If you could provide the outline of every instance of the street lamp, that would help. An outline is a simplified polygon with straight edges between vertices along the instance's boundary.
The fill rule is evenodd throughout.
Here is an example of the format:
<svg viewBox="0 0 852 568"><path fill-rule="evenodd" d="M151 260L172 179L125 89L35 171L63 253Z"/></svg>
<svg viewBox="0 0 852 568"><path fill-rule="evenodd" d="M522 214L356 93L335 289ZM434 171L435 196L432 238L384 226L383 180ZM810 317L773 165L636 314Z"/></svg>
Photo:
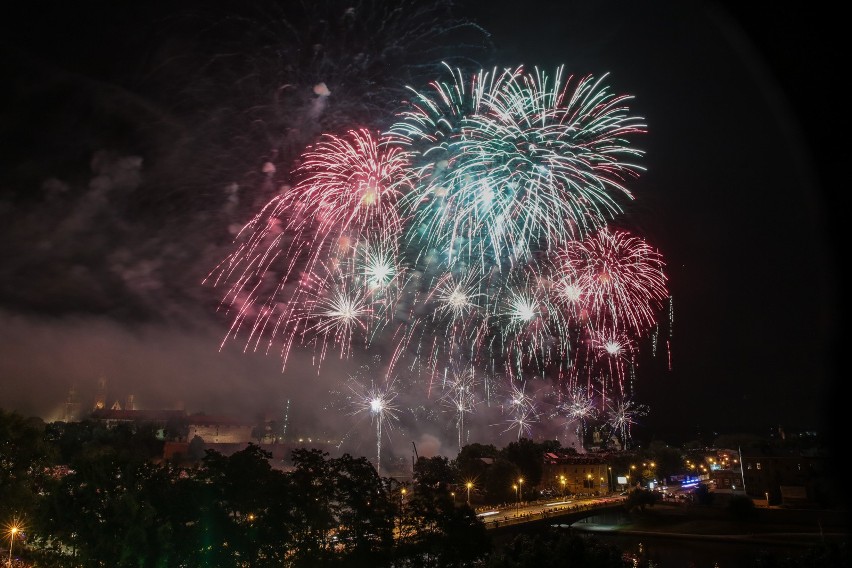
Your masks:
<svg viewBox="0 0 852 568"><path fill-rule="evenodd" d="M470 504L470 491L473 485L469 480L466 484L467 492L467 501L468 507Z"/></svg>
<svg viewBox="0 0 852 568"><path fill-rule="evenodd" d="M524 479L523 478L519 478L518 482L519 484L519 499L522 500L522 485L524 481Z"/></svg>
<svg viewBox="0 0 852 568"><path fill-rule="evenodd" d="M518 509L520 500L518 492L518 485L513 483L512 487L513 489L516 493L516 512Z"/></svg>
<svg viewBox="0 0 852 568"><path fill-rule="evenodd" d="M566 481L564 475L560 475L560 480L562 491L562 497L564 500L565 496L565 485Z"/></svg>
<svg viewBox="0 0 852 568"><path fill-rule="evenodd" d="M10 539L8 567L11 568L12 564L12 557L13 543L16 536L19 531L19 527L15 522L9 527L8 531Z"/></svg>
<svg viewBox="0 0 852 568"><path fill-rule="evenodd" d="M451 497L452 495L454 506L455 504L455 494L456 496L455 492L451 492Z"/></svg>

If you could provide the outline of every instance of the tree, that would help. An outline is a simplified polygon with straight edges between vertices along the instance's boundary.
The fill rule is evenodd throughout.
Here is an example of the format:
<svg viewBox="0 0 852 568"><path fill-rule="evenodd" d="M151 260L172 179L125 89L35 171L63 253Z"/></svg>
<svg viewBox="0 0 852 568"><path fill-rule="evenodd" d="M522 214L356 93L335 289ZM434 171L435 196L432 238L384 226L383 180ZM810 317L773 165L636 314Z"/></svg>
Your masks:
<svg viewBox="0 0 852 568"><path fill-rule="evenodd" d="M657 503L661 501L662 497L659 493L646 489L637 488L629 492L624 506L628 512L638 508L640 512L645 512L645 506L652 507Z"/></svg>
<svg viewBox="0 0 852 568"><path fill-rule="evenodd" d="M652 442L649 447L649 454L650 460L656 464L655 471L657 478L661 480L667 479L668 477L679 473L683 471L683 457L682 452L663 443L656 442Z"/></svg>
<svg viewBox="0 0 852 568"><path fill-rule="evenodd" d="M486 445L475 443L463 447L459 453L453 461L453 467L457 473L457 482L462 483L469 481L476 483L480 480L484 480L486 471L490 465L482 459L494 460L497 456L499 452L494 445Z"/></svg>
<svg viewBox="0 0 852 568"><path fill-rule="evenodd" d="M291 453L294 469L289 475L293 492L294 528L292 556L295 566L314 566L329 562L333 556L334 532L338 527L338 503L335 497L335 486L332 466L327 459L328 454L319 450L299 448Z"/></svg>
<svg viewBox="0 0 852 568"><path fill-rule="evenodd" d="M741 521L752 520L758 515L753 500L749 497L745 495L733 495L729 501L726 508L730 515L736 520Z"/></svg>
<svg viewBox="0 0 852 568"><path fill-rule="evenodd" d="M699 483L693 491L693 497L698 504L707 506L712 505L715 495L714 493L710 491L708 486L703 483Z"/></svg>
<svg viewBox="0 0 852 568"><path fill-rule="evenodd" d="M423 457L419 457L415 463L413 475L415 483L420 486L426 487L446 492L457 478L457 472L446 457L440 456L435 456L430 458Z"/></svg>
<svg viewBox="0 0 852 568"><path fill-rule="evenodd" d="M389 485L380 478L372 464L365 457L355 458L345 453L342 457L331 460L331 470L334 486L335 500L338 504L337 512L339 529L337 533L337 552L348 567L381 565L393 547L393 533L396 510Z"/></svg>
<svg viewBox="0 0 852 568"><path fill-rule="evenodd" d="M45 441L45 425L39 418L26 418L16 413L7 413L0 408L0 518L9 519L18 516L32 515L35 511L39 497L51 483L50 475L45 474L49 467L55 464L57 454L53 447Z"/></svg>
<svg viewBox="0 0 852 568"><path fill-rule="evenodd" d="M488 503L509 503L514 502L517 498L516 490L511 487L516 484L520 474L520 471L516 465L510 461L504 458L498 458L488 469L485 474L484 487L487 497Z"/></svg>
<svg viewBox="0 0 852 568"><path fill-rule="evenodd" d="M552 443L538 443L526 438L522 438L516 442L512 442L505 447L501 452L502 457L515 464L520 471L528 490L540 484L543 471L543 460L545 452L559 447L558 442Z"/></svg>
<svg viewBox="0 0 852 568"><path fill-rule="evenodd" d="M396 559L405 558L404 565L421 566L472 566L484 559L490 548L490 542L484 525L471 508L466 505L456 507L446 487L417 483L414 487L413 492L407 497L401 513L401 532L403 536L398 545Z"/></svg>
<svg viewBox="0 0 852 568"><path fill-rule="evenodd" d="M191 462L200 462L205 456L205 447L204 440L196 434L189 443L187 451L187 459Z"/></svg>
<svg viewBox="0 0 852 568"><path fill-rule="evenodd" d="M55 539L74 551L74 555L84 566L134 567L159 566L157 562L161 551L170 545L162 540L163 536L156 521L156 512L143 488L159 468L106 445L97 445L87 449L71 463L73 473L68 474L46 501L41 516L45 529Z"/></svg>
<svg viewBox="0 0 852 568"><path fill-rule="evenodd" d="M273 470L269 462L272 454L253 444L249 444L246 448L226 457L212 450L207 451L200 477L211 490L207 493L210 501L207 506L209 514L218 520L223 544L220 560L228 563L241 564L247 561L253 566L263 566L278 553L279 542L286 546L292 526L277 526L283 512L293 511L289 497L282 500L282 488L286 481L282 472ZM282 515L287 521L295 520L289 515Z"/></svg>
<svg viewBox="0 0 852 568"><path fill-rule="evenodd" d="M521 534L516 537L500 550L492 553L487 562L487 568L552 568L571 567L594 568L622 568L626 565L621 551L615 546L607 544L595 537L586 537L560 531L547 531L549 532L532 535ZM649 565L645 563L634 564L630 565L642 568Z"/></svg>

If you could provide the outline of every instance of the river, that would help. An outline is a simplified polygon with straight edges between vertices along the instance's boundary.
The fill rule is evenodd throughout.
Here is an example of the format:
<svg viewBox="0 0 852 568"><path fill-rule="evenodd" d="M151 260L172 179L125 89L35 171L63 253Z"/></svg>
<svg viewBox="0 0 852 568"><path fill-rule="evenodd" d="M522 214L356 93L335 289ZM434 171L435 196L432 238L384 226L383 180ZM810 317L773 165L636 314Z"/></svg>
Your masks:
<svg viewBox="0 0 852 568"><path fill-rule="evenodd" d="M573 524L570 529L575 533L588 534L597 538L602 542L614 545L633 558L652 561L654 568L754 568L758 566L778 566L780 560L790 557L799 558L820 547L820 544L807 545L792 544L790 540L777 543L729 540L709 537L687 537L662 533L643 533L619 532L619 528L628 524L630 520L625 514L611 514L603 516L595 516ZM757 564L759 558L766 560L769 555L777 562Z"/></svg>

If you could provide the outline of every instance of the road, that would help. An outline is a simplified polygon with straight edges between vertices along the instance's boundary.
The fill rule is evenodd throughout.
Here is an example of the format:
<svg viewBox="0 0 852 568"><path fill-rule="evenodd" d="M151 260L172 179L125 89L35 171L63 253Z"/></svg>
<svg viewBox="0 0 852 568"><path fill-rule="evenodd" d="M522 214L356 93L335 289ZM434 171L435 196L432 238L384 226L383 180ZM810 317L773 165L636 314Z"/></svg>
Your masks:
<svg viewBox="0 0 852 568"><path fill-rule="evenodd" d="M485 509L479 508L476 515L485 523L487 528L493 528L505 523L511 524L536 520L552 515L556 516L562 513L598 507L610 506L616 503L622 502L625 498L621 496L614 496L610 497L600 497L577 499L557 499L550 501L540 501L532 503L525 503L501 508Z"/></svg>

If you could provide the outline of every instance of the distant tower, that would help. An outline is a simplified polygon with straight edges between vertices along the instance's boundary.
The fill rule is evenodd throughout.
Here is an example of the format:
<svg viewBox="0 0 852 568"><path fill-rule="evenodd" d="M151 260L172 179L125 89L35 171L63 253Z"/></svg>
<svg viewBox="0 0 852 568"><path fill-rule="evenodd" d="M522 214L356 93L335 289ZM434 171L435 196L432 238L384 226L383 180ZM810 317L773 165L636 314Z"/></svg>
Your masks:
<svg viewBox="0 0 852 568"><path fill-rule="evenodd" d="M65 405L63 421L67 423L74 422L79 414L80 405L77 399L76 390L74 385L71 385Z"/></svg>
<svg viewBox="0 0 852 568"><path fill-rule="evenodd" d="M134 394L129 394L126 401L125 409L128 410L135 410Z"/></svg>
<svg viewBox="0 0 852 568"><path fill-rule="evenodd" d="M94 410L102 410L106 408L105 404L106 402L106 378L100 377L98 384L98 391L95 400L94 406Z"/></svg>

